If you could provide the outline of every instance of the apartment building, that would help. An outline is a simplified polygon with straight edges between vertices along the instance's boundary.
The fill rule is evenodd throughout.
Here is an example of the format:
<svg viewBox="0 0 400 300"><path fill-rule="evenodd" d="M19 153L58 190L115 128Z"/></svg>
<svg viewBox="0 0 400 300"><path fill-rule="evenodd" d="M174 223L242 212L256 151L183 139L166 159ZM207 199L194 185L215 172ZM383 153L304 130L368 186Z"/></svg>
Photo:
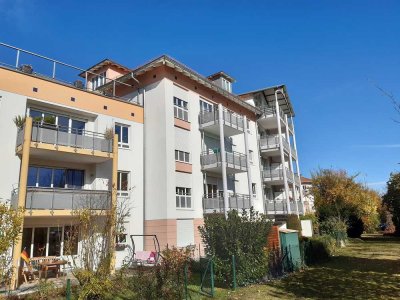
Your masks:
<svg viewBox="0 0 400 300"><path fill-rule="evenodd" d="M135 69L127 67L106 59L87 69L81 69L1 43L1 46L16 52L16 59L5 62L0 50L0 130L5 146L0 150L2 169L8 171L0 173L0 199L10 200L11 205L26 207L21 243L13 248L16 265L22 248L27 249L30 256L64 256L64 241L76 220L71 212L80 207L102 210L128 202L131 214L126 218L125 237L117 242L125 246L116 250L116 267L120 266L132 246L131 235L136 235L133 239L135 251L154 250L154 242L150 235L156 235L161 247L194 245L196 255L202 255L203 248L198 228L203 222L204 215L215 212L225 214L232 209L240 210L252 208L275 219L291 213L303 214L303 200L293 120L294 112L285 86L271 87L236 96L232 91L235 80L223 71L204 77L171 57L163 55ZM52 70L49 75L41 72L42 64L29 66L31 55L50 64ZM68 77L68 83L57 76L58 67L71 67L77 77ZM14 116L26 116L27 120L22 128L17 128L13 122ZM78 254L81 241L76 240Z"/></svg>

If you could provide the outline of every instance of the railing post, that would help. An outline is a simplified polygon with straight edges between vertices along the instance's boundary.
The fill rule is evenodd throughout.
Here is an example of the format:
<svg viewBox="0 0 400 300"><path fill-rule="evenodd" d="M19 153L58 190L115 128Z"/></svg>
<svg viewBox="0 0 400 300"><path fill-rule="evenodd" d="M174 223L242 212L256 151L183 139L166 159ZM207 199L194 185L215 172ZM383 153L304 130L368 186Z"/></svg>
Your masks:
<svg viewBox="0 0 400 300"><path fill-rule="evenodd" d="M115 89L116 87L115 80L113 80L113 97L115 97Z"/></svg>
<svg viewBox="0 0 400 300"><path fill-rule="evenodd" d="M53 188L52 193L51 208L51 210L54 210L54 202L55 192L55 188Z"/></svg>
<svg viewBox="0 0 400 300"><path fill-rule="evenodd" d="M87 72L85 72L85 88L87 91L88 87L87 74Z"/></svg>
<svg viewBox="0 0 400 300"><path fill-rule="evenodd" d="M16 64L15 66L17 69L19 64L20 50L17 50L16 60Z"/></svg>
<svg viewBox="0 0 400 300"><path fill-rule="evenodd" d="M53 61L53 69L52 78L55 79L56 69L56 63L57 62Z"/></svg>

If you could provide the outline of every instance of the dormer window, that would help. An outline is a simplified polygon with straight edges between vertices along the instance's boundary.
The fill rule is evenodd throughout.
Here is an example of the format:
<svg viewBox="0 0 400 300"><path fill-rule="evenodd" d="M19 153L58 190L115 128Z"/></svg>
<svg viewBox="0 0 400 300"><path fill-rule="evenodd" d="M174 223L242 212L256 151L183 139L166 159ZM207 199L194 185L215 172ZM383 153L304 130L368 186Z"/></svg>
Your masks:
<svg viewBox="0 0 400 300"><path fill-rule="evenodd" d="M106 83L106 72L104 72L96 76L91 79L92 86L92 90L94 90L103 85Z"/></svg>
<svg viewBox="0 0 400 300"><path fill-rule="evenodd" d="M222 80L222 88L230 92L232 91L232 89L231 82L230 82L226 79L225 78L221 78Z"/></svg>

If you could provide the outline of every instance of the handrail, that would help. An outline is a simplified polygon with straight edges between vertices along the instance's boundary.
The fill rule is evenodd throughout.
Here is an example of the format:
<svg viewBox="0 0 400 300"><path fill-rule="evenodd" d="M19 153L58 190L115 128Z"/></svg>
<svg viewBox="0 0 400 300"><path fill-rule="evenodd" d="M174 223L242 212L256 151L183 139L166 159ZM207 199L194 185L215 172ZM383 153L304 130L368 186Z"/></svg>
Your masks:
<svg viewBox="0 0 400 300"><path fill-rule="evenodd" d="M95 150L103 152L111 153L113 148L113 139L106 138L106 134L76 128L39 122L34 122L32 129L32 133L31 138L32 142L40 143L44 143L71 147L84 149ZM17 134L17 146L20 141Z"/></svg>
<svg viewBox="0 0 400 300"><path fill-rule="evenodd" d="M111 192L107 190L91 190L85 189L63 188L39 187L27 187L27 190L25 204L26 209L32 210L35 209L43 209L58 210L86 208L98 210L101 209L109 209L111 204ZM101 197L106 197L105 199Z"/></svg>
<svg viewBox="0 0 400 300"><path fill-rule="evenodd" d="M243 116L237 113L231 111L225 108L223 108L223 120L225 124L229 126L229 125L238 129L243 130L245 129L244 119ZM210 122L214 123L218 123L219 121L219 110L220 109L216 108L212 110L201 110L199 114L199 121L200 125L205 124Z"/></svg>
<svg viewBox="0 0 400 300"><path fill-rule="evenodd" d="M0 46L11 49L16 51L16 55L15 64L13 65L3 62L3 65L7 68L19 70L18 69L20 66L20 54L23 53L36 57L48 62L52 63L52 74L48 75L40 74L35 72L33 75L46 78L50 78L54 80L58 81L62 83L74 86L75 85L71 83L56 77L56 66L58 65L69 68L73 70L79 71L86 74L84 80L85 80L84 87L80 87L83 89L94 92L98 90L92 88L88 88L88 75L101 76L99 77L104 78L104 81L113 82L113 90L112 95L102 94L106 96L122 100L128 102L133 102L132 99L127 100L126 97L119 97L115 95L115 87L116 83L129 87L133 87L133 85L127 83L114 78L114 79L86 70L82 68L71 65L45 56L10 45L0 42ZM139 101L135 101L136 104L140 104ZM77 73L77 78L79 77Z"/></svg>

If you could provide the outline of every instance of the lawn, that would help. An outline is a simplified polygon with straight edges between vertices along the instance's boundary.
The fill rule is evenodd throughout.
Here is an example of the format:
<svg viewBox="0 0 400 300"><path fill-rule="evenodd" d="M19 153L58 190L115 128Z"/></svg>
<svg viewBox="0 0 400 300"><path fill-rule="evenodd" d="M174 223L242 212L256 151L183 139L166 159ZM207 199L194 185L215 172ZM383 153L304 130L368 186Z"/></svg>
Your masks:
<svg viewBox="0 0 400 300"><path fill-rule="evenodd" d="M400 239L391 237L384 237L380 235L367 235L360 239L351 240L346 247L339 250L336 256L326 263L308 268L304 271L293 274L283 279L262 285L255 285L231 291L223 289L216 289L216 299L223 299L400 299ZM207 299L198 294L198 285L190 286L192 299Z"/></svg>

